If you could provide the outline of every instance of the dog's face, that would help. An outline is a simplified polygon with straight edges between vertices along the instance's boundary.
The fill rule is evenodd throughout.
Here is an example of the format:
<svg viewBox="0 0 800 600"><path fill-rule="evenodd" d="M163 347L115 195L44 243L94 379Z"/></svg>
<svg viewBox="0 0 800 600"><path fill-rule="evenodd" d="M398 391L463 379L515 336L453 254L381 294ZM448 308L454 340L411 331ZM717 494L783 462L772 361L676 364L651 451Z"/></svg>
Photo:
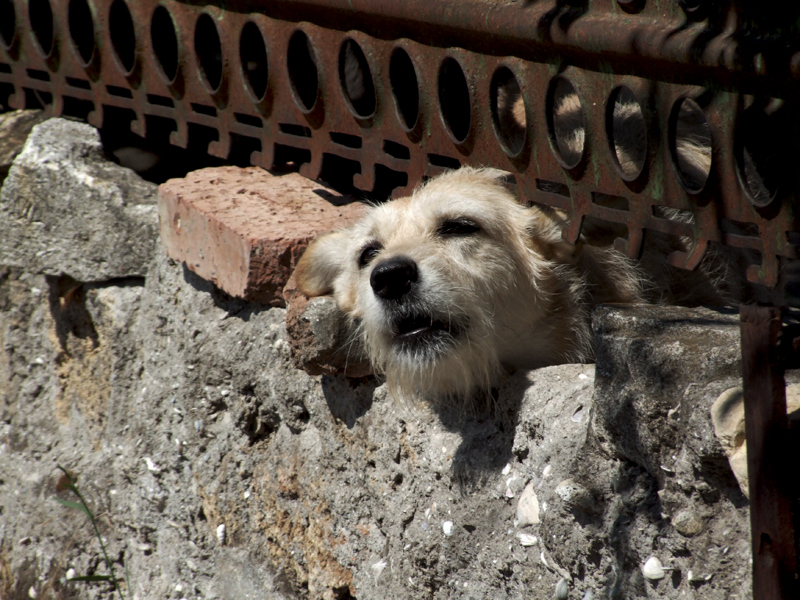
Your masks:
<svg viewBox="0 0 800 600"><path fill-rule="evenodd" d="M552 363L553 344L536 334L537 325L545 321L551 288L548 271L559 254L573 254L574 248L562 242L557 225L539 212L523 207L498 179L500 171L463 169L437 177L411 196L374 207L362 221L347 230L329 234L312 243L298 265L297 278L301 291L311 296L332 292L340 308L357 324L367 352L377 369L385 372L392 392L401 397L467 396L477 388L488 389L495 381L503 365L519 366Z"/></svg>

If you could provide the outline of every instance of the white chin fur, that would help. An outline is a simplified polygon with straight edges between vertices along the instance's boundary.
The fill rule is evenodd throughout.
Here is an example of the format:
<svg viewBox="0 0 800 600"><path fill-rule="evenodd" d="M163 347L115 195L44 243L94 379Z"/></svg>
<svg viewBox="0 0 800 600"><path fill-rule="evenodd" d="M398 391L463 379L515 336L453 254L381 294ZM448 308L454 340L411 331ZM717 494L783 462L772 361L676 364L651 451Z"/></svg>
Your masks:
<svg viewBox="0 0 800 600"><path fill-rule="evenodd" d="M487 336L476 336L473 329L462 330L456 337L411 350L396 343L391 333L385 330L373 332L364 331L368 352L372 359L375 370L385 374L390 390L395 397L404 401L428 400L433 401L468 397L473 394L488 391L500 372L501 368L494 348L485 342Z"/></svg>

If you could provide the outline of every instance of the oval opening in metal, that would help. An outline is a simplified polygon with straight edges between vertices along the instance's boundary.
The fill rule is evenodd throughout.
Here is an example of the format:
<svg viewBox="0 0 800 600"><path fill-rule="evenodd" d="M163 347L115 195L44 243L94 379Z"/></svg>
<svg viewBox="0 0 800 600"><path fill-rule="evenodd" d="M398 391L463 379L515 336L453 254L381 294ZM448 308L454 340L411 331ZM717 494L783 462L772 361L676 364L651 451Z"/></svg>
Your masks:
<svg viewBox="0 0 800 600"><path fill-rule="evenodd" d="M674 105L670 119L670 127L669 144L674 166L681 184L690 193L699 193L704 187L711 172L712 156L712 143L710 126L703 110L692 98L683 98Z"/></svg>
<svg viewBox="0 0 800 600"><path fill-rule="evenodd" d="M404 49L395 47L390 60L390 83L398 117L402 125L407 132L411 131L416 125L419 114L419 105L420 101L418 80L412 60Z"/></svg>
<svg viewBox="0 0 800 600"><path fill-rule="evenodd" d="M318 70L316 58L308 36L303 32L298 30L292 35L288 45L287 58L287 67L292 91L295 102L302 112L307 113L311 112L316 104L319 92Z"/></svg>
<svg viewBox="0 0 800 600"><path fill-rule="evenodd" d="M49 56L53 48L54 42L54 26L52 9L48 0L29 0L29 15L31 25L38 48L45 57Z"/></svg>
<svg viewBox="0 0 800 600"><path fill-rule="evenodd" d="M222 52L219 34L213 19L210 15L205 13L200 15L196 23L194 41L195 52L198 58L199 67L201 80L211 92L217 91L221 85L222 75Z"/></svg>
<svg viewBox="0 0 800 600"><path fill-rule="evenodd" d="M792 141L787 134L790 129L790 122L784 122L783 115L773 105L783 105L779 99L766 106L754 105L744 111L738 121L735 134L736 155L739 180L750 202L755 206L761 208L770 205L777 195L781 184L791 170L790 161L786 159L793 154Z"/></svg>
<svg viewBox="0 0 800 600"><path fill-rule="evenodd" d="M10 48L15 35L16 23L16 15L13 0L0 0L0 43L6 49Z"/></svg>
<svg viewBox="0 0 800 600"><path fill-rule="evenodd" d="M634 92L628 86L617 86L611 93L607 104L606 117L606 125L610 149L619 173L624 181L633 181L640 175L645 165L647 153L647 134L646 125L642 108Z"/></svg>
<svg viewBox="0 0 800 600"><path fill-rule="evenodd" d="M562 166L568 169L576 167L583 158L585 146L585 120L581 101L571 82L563 77L557 77L551 83L546 104L546 114L549 133L555 156Z"/></svg>
<svg viewBox="0 0 800 600"><path fill-rule="evenodd" d="M440 115L446 129L452 140L456 143L461 143L465 141L469 133L471 125L471 103L469 87L463 70L458 62L454 58L448 57L442 62L438 76L438 92Z"/></svg>
<svg viewBox="0 0 800 600"><path fill-rule="evenodd" d="M268 81L268 61L266 45L262 33L254 22L247 22L242 29L240 40L240 57L242 72L245 78L246 86L254 101L259 102L265 97Z"/></svg>
<svg viewBox="0 0 800 600"><path fill-rule="evenodd" d="M75 49L83 65L86 66L91 62L95 50L94 27L91 10L88 4L87 0L71 0L69 5L68 16L68 23L70 35Z"/></svg>
<svg viewBox="0 0 800 600"><path fill-rule="evenodd" d="M158 64L165 79L170 83L175 81L178 69L178 45L176 29L172 18L168 10L163 6L158 6L154 11L151 23L151 37L152 45Z"/></svg>
<svg viewBox="0 0 800 600"><path fill-rule="evenodd" d="M124 0L114 0L109 11L109 29L110 37L115 54L122 71L127 75L132 72L135 62L135 52L136 44L134 27L131 14Z"/></svg>
<svg viewBox="0 0 800 600"><path fill-rule="evenodd" d="M356 117L367 118L374 114L376 107L376 96L371 71L365 55L360 46L353 39L347 39L342 45L340 50L338 64L339 77L342 91L349 109Z"/></svg>
<svg viewBox="0 0 800 600"><path fill-rule="evenodd" d="M495 134L500 142L503 149L509 156L517 156L521 151L525 143L527 126L526 109L518 81L512 71L506 67L500 67L493 75L490 87L490 105Z"/></svg>

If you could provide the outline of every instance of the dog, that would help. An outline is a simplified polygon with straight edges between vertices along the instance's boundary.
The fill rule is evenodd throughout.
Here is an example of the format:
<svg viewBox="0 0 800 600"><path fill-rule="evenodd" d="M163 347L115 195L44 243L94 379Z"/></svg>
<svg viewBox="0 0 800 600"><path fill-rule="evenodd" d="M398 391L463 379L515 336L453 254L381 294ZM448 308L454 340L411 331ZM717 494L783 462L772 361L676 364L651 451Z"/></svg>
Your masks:
<svg viewBox="0 0 800 600"><path fill-rule="evenodd" d="M570 362L587 362L593 358L590 311L598 303L634 303L681 299L684 304L725 304L727 299L709 279L709 271L681 272L682 278L670 277L663 259L670 247L656 248L660 256L645 256L637 264L608 245L597 245L583 236L575 246L563 240L561 232L566 216L548 207L522 205L506 181L504 172L492 169L464 167L429 180L410 196L374 206L362 220L350 228L321 236L310 245L297 265L296 276L299 289L309 297L330 294L351 321L377 373L383 373L395 398L435 400L472 397L490 391L509 369L528 369Z"/></svg>

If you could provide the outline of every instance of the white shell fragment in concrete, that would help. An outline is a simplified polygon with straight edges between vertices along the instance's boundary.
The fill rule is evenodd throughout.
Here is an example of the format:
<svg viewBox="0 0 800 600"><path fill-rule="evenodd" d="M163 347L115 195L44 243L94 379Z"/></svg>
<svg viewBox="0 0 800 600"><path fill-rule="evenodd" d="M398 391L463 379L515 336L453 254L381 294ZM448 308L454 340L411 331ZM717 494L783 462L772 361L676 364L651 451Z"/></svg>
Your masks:
<svg viewBox="0 0 800 600"><path fill-rule="evenodd" d="M157 474L161 472L161 468L155 463L153 461L150 457L143 457L143 459L146 464L148 470L152 472Z"/></svg>
<svg viewBox="0 0 800 600"><path fill-rule="evenodd" d="M537 542L537 537L533 535L525 533L518 534L521 545L526 547L535 545Z"/></svg>
<svg viewBox="0 0 800 600"><path fill-rule="evenodd" d="M454 530L454 526L453 522L448 520L449 521L444 521L442 524L442 529L445 535L449 537L453 535Z"/></svg>
<svg viewBox="0 0 800 600"><path fill-rule="evenodd" d="M220 524L216 529L216 536L218 541L220 545L224 545L226 540L226 529L225 524Z"/></svg>
<svg viewBox="0 0 800 600"><path fill-rule="evenodd" d="M696 573L692 570L689 570L687 574L687 580L691 583L695 583L706 582L711 580L714 574L708 574Z"/></svg>
<svg viewBox="0 0 800 600"><path fill-rule="evenodd" d="M642 568L642 572L645 578L652 580L659 580L664 578L666 573L661 562L658 558L651 556L644 564Z"/></svg>
<svg viewBox="0 0 800 600"><path fill-rule="evenodd" d="M371 565L371 570L373 571L376 585L378 584L378 581L381 575L387 566L387 562L385 560L381 560Z"/></svg>
<svg viewBox="0 0 800 600"><path fill-rule="evenodd" d="M515 522L515 526L519 527L523 527L527 525L533 525L541 523L539 518L540 509L538 499L534 490L534 485L531 481L525 488L522 493L517 508Z"/></svg>
<svg viewBox="0 0 800 600"><path fill-rule="evenodd" d="M568 582L563 578L559 580L556 586L555 595L556 600L566 600L568 597Z"/></svg>

